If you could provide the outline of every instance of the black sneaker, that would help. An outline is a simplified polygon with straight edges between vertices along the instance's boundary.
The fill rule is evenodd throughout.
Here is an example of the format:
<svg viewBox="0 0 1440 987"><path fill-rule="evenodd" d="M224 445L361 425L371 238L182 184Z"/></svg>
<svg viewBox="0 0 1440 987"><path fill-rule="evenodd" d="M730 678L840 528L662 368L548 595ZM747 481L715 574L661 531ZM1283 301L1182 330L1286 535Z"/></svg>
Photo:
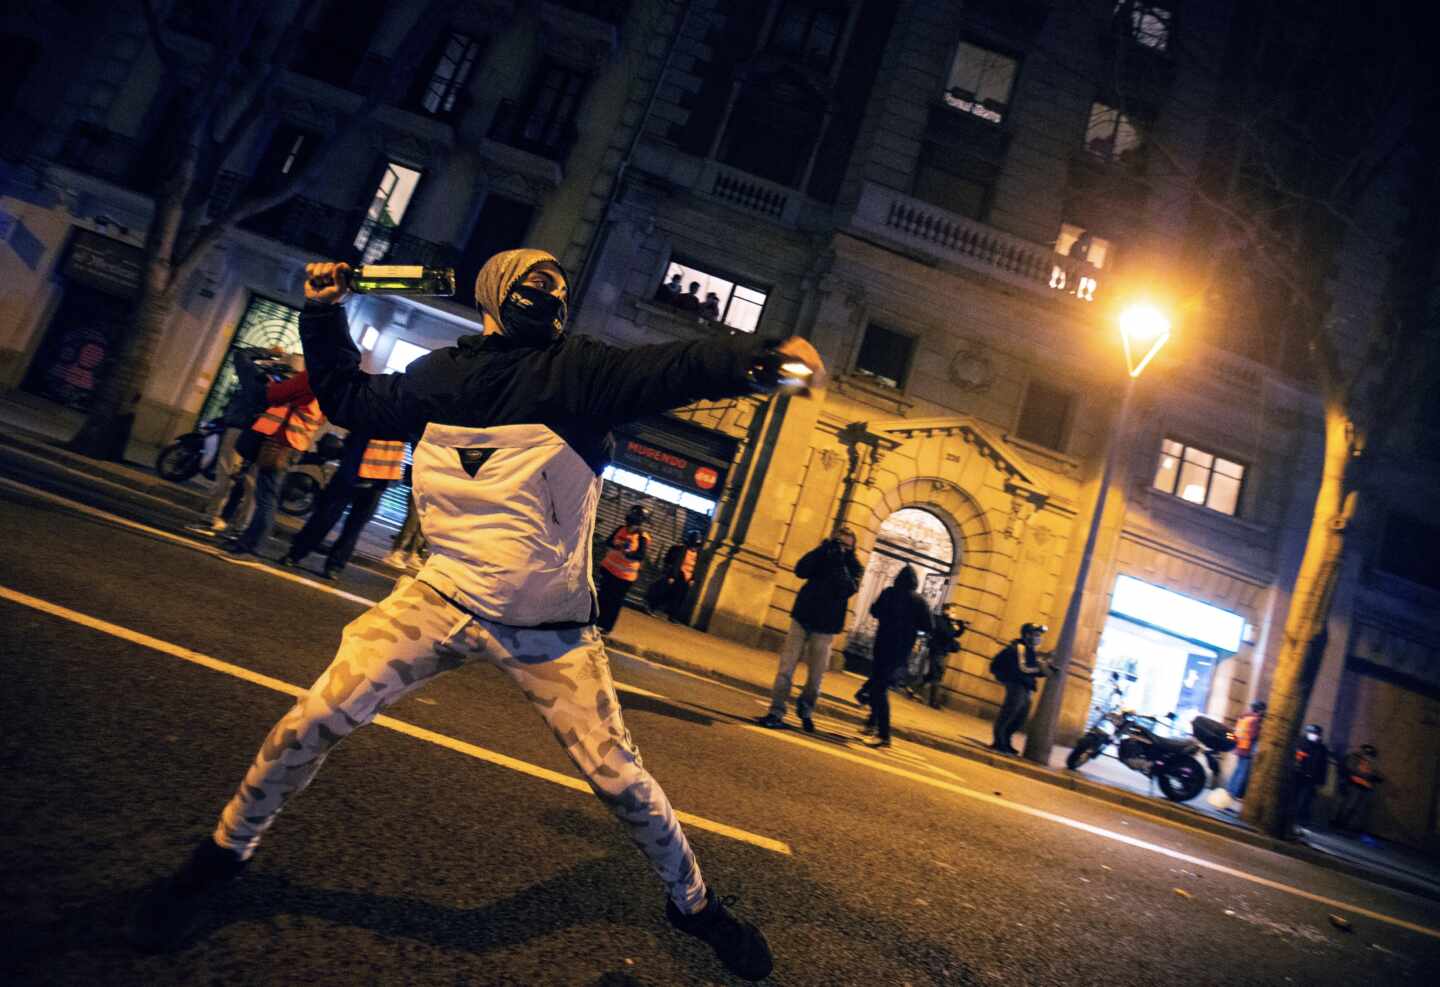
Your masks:
<svg viewBox="0 0 1440 987"><path fill-rule="evenodd" d="M772 729L781 729L785 725L782 717L778 716L773 713L769 713L763 717L759 718L758 722L761 726Z"/></svg>
<svg viewBox="0 0 1440 987"><path fill-rule="evenodd" d="M815 733L816 729L813 719L809 715L801 714L800 718L803 730L807 733Z"/></svg>
<svg viewBox="0 0 1440 987"><path fill-rule="evenodd" d="M700 912L689 915L682 914L672 901L667 901L666 916L674 927L709 944L717 956L730 972L744 979L758 981L769 975L773 968L773 959L769 945L763 933L754 925L736 918L727 907L735 902L734 896L721 900L711 888L707 893L706 905Z"/></svg>
<svg viewBox="0 0 1440 987"><path fill-rule="evenodd" d="M207 836L195 849L182 867L174 874L153 885L142 894L131 915L128 933L131 944L145 952L162 952L172 950L183 944L204 915L204 907L217 891L241 876L248 864L232 851L222 848Z"/></svg>

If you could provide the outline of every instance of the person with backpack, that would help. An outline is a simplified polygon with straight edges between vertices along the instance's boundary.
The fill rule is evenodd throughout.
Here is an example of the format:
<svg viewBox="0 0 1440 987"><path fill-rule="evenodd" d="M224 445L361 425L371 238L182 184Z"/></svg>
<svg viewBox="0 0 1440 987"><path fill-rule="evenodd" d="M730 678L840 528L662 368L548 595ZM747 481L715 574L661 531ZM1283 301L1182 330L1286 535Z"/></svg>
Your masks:
<svg viewBox="0 0 1440 987"><path fill-rule="evenodd" d="M920 633L930 631L931 619L928 604L917 591L919 580L914 568L906 564L897 574L892 584L880 593L870 607L870 613L878 623L872 650L872 671L866 686L871 712L866 731L873 729L874 737L866 741L868 746L879 748L891 746L889 687L896 672L904 666Z"/></svg>
<svg viewBox="0 0 1440 987"><path fill-rule="evenodd" d="M1013 735L1024 728L1030 712L1032 695L1040 678L1048 674L1048 667L1039 657L1036 650L1048 627L1038 623L1025 623L1020 630L1020 636L1010 642L991 659L990 672L1005 688L1005 694L995 723L991 749L1014 756L1020 752L1010 743Z"/></svg>
<svg viewBox="0 0 1440 987"><path fill-rule="evenodd" d="M922 686L928 690L927 704L933 708L940 708L941 683L946 669L946 657L960 650L960 639L967 628L967 623L955 615L958 608L956 604L947 603L932 618L932 625L927 642L928 660Z"/></svg>

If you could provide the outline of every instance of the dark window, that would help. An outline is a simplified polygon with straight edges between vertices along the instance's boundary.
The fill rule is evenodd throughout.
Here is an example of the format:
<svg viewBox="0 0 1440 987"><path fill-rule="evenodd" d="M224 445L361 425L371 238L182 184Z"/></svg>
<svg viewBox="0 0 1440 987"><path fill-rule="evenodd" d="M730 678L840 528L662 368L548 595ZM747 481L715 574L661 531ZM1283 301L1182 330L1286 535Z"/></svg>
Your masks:
<svg viewBox="0 0 1440 987"><path fill-rule="evenodd" d="M947 105L960 111L997 124L1002 122L1007 113L1018 65L1014 58L963 40L958 46L952 61L943 97Z"/></svg>
<svg viewBox="0 0 1440 987"><path fill-rule="evenodd" d="M492 123L489 136L510 145L562 163L576 137L575 118L589 81L586 75L555 63L547 62L540 68L525 100L521 104L508 100L502 102Z"/></svg>
<svg viewBox="0 0 1440 987"><path fill-rule="evenodd" d="M993 182L994 168L981 162L955 164L945 159L949 156L937 152L933 146L928 144L917 167L913 195L917 198L951 212L976 220L984 220L987 214Z"/></svg>
<svg viewBox="0 0 1440 987"><path fill-rule="evenodd" d="M818 135L823 109L814 95L797 79L781 76L746 86L737 99L718 156L720 161L756 176L789 186L795 185L802 177Z"/></svg>
<svg viewBox="0 0 1440 987"><path fill-rule="evenodd" d="M455 302L474 305L474 280L482 264L496 252L523 246L535 209L533 205L490 192L486 197L478 215L473 232L464 249L457 271L457 287Z"/></svg>
<svg viewBox="0 0 1440 987"><path fill-rule="evenodd" d="M795 59L812 68L823 70L828 68L833 60L845 20L844 6L796 0L785 0L776 16L768 46L771 52Z"/></svg>
<svg viewBox="0 0 1440 987"><path fill-rule="evenodd" d="M384 0L329 0L311 22L312 28L305 33L295 67L305 75L344 88L351 85L366 54L381 17L390 5Z"/></svg>
<svg viewBox="0 0 1440 987"><path fill-rule="evenodd" d="M1227 515L1237 514L1247 466L1167 437L1162 443L1162 452L1153 483L1155 489Z"/></svg>
<svg viewBox="0 0 1440 987"><path fill-rule="evenodd" d="M1032 381L1027 389L1016 433L1018 438L1058 451L1063 449L1075 397L1071 392L1037 381Z"/></svg>
<svg viewBox="0 0 1440 987"><path fill-rule="evenodd" d="M1097 100L1092 105L1085 140L1085 148L1088 153L1104 161L1136 168L1141 164L1145 141L1145 125L1131 115Z"/></svg>
<svg viewBox="0 0 1440 987"><path fill-rule="evenodd" d="M1376 566L1383 571L1418 584L1440 590L1440 567L1434 562L1440 555L1440 528L1414 517L1398 513L1388 513L1385 518L1383 535L1377 553Z"/></svg>
<svg viewBox="0 0 1440 987"><path fill-rule="evenodd" d="M413 103L426 113L443 118L450 118L455 114L480 49L480 41L468 35L451 32L442 36L428 64L428 72L422 76L422 83Z"/></svg>
<svg viewBox="0 0 1440 987"><path fill-rule="evenodd" d="M898 389L903 387L907 378L915 342L913 338L871 323L866 330L855 365L855 373L871 378L884 385Z"/></svg>
<svg viewBox="0 0 1440 987"><path fill-rule="evenodd" d="M259 194L266 194L274 191L300 171L314 154L318 141L315 135L295 127L282 124L276 128L266 149L256 167L252 182L252 189Z"/></svg>

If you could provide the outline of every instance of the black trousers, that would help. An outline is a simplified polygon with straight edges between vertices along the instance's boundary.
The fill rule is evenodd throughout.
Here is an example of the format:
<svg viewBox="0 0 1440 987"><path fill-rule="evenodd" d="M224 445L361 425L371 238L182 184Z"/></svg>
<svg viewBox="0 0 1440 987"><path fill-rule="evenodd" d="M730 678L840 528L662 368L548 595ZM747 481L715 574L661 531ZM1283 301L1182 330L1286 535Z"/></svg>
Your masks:
<svg viewBox="0 0 1440 987"><path fill-rule="evenodd" d="M900 666L899 662L884 662L876 661L872 666L872 672L870 677L862 688L871 709L867 724L874 727L878 738L886 740L890 739L890 711L889 688Z"/></svg>
<svg viewBox="0 0 1440 987"><path fill-rule="evenodd" d="M682 577L662 577L655 580L646 591L646 601L652 610L663 611L673 619L680 620L680 610L684 602L690 583Z"/></svg>
<svg viewBox="0 0 1440 987"><path fill-rule="evenodd" d="M608 633L613 630L626 595L635 582L618 579L608 570L601 568L597 588L597 600L598 608L597 625L601 631Z"/></svg>
<svg viewBox="0 0 1440 987"><path fill-rule="evenodd" d="M1010 748L1013 734L1023 729L1029 714L1032 691L1021 683L1006 683L1004 699L994 726L994 746L1002 748Z"/></svg>
<svg viewBox="0 0 1440 987"><path fill-rule="evenodd" d="M328 551L325 566L326 570L341 570L348 563L361 531L374 515L387 482L378 480L352 480L348 482L333 481L324 488L311 515L292 540L289 555L296 560L302 560L317 549L348 507L349 512L338 536Z"/></svg>

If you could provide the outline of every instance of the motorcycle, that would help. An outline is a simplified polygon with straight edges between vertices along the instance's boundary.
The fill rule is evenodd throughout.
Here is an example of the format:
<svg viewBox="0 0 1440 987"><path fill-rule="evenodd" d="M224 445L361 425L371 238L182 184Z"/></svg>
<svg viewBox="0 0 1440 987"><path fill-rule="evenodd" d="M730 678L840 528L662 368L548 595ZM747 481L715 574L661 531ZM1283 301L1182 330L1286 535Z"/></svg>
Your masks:
<svg viewBox="0 0 1440 987"><path fill-rule="evenodd" d="M344 451L344 441L332 433L327 433L320 438L314 448L302 454L282 480L278 503L279 510L289 516L300 517L307 515L314 509L321 491L334 475Z"/></svg>
<svg viewBox="0 0 1440 987"><path fill-rule="evenodd" d="M1154 728L1155 718L1140 716L1130 709L1116 709L1105 712L1081 738L1066 759L1067 769L1076 770L1105 751L1112 743L1117 745L1116 757L1128 767L1155 780L1166 797L1175 802L1188 802L1206 788L1208 779L1218 780L1220 768L1218 755L1235 748L1235 734L1221 722L1199 715L1192 720L1193 736L1174 738L1161 736ZM1153 726L1144 725L1147 719Z"/></svg>
<svg viewBox="0 0 1440 987"><path fill-rule="evenodd" d="M156 459L156 471L163 478L172 482L182 483L202 472L213 481L215 474L215 463L221 438L227 427L220 419L213 419L199 424L194 431L181 435L161 450Z"/></svg>

